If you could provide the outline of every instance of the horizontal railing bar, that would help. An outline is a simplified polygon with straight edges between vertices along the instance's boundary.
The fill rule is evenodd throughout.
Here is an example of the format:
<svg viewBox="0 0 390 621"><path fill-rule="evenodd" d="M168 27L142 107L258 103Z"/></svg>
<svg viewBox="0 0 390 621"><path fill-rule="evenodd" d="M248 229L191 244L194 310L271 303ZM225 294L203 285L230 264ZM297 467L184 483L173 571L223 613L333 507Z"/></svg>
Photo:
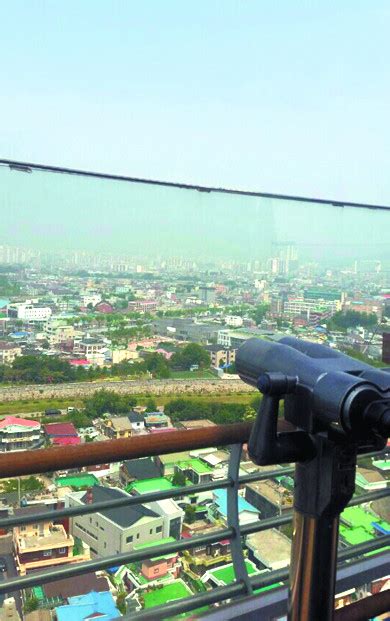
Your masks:
<svg viewBox="0 0 390 621"><path fill-rule="evenodd" d="M215 587L211 592L213 595L212 601L209 599L205 600L206 593L175 601L165 605L148 610L144 610L130 615L125 615L124 620L145 621L153 621L157 618L156 613L158 610L158 619L161 621L166 618L182 612L188 612L204 605L220 602L230 597L242 595L246 595L246 589L244 583L232 583L239 587L236 593L232 594L231 591L227 591L231 585L224 587ZM279 582L286 582L289 577L289 567L270 572L265 572L261 574L248 577L253 589L258 589L266 587ZM357 546L354 546L349 553L350 557L356 556L353 552ZM367 544L359 544L369 551Z"/></svg>
<svg viewBox="0 0 390 621"><path fill-rule="evenodd" d="M244 582L234 582L224 587L218 587L209 591L187 597L180 600L176 600L162 606L147 609L117 618L126 621L138 620L147 621L156 621L157 618L161 621L166 618L177 614L191 611L201 607L214 604L246 593L246 588ZM156 615L158 612L158 617Z"/></svg>
<svg viewBox="0 0 390 621"><path fill-rule="evenodd" d="M294 467L289 467L287 468L281 468L270 471L262 472L261 471L252 473L247 475L243 475L239 477L239 483L241 484L259 481L270 478L281 476L285 476L290 475L294 473L295 469Z"/></svg>
<svg viewBox="0 0 390 621"><path fill-rule="evenodd" d="M377 618L378 615L387 613L390 609L390 590L386 590L363 598L339 609L335 610L334 619L336 621L361 621L364 619L370 619Z"/></svg>
<svg viewBox="0 0 390 621"><path fill-rule="evenodd" d="M177 182L156 180L106 173L89 171L36 163L22 162L14 160L4 159L0 159L0 165L8 166L12 169L31 172L33 170L44 172L95 178L105 180L109 180L177 188L178 189L193 190L210 193L219 193L262 198L275 199L286 201L308 202L318 204L323 204L335 207L352 207L369 209L390 210L389 206L373 204L361 203L331 199L326 199L288 195L218 187L195 185Z"/></svg>
<svg viewBox="0 0 390 621"><path fill-rule="evenodd" d="M48 571L20 577L11 578L6 582L0 583L0 594L17 590L31 587L65 578L76 576L81 574L106 568L140 561L162 555L189 549L227 539L233 539L236 531L232 528L226 528L211 532L210 534L195 536L189 539L181 539L170 543L148 547L141 550L118 554L65 566Z"/></svg>
<svg viewBox="0 0 390 621"><path fill-rule="evenodd" d="M179 497L193 493L209 491L216 489L224 489L232 485L232 481L228 479L223 479L219 481L212 481L174 489L155 492L108 501L104 501L96 503L65 508L53 511L47 511L29 515L4 518L0 519L0 528L8 528L46 521L57 520L66 517L72 517L97 513L102 510L148 503L153 501ZM259 521L252 524L248 524L241 527L241 533L246 535L289 523L292 518L292 511L287 511L284 515ZM390 496L390 487L364 494L354 498L350 501L349 506L355 506ZM275 471L270 471L262 474L262 478L266 479L274 476Z"/></svg>
<svg viewBox="0 0 390 621"><path fill-rule="evenodd" d="M0 528L7 528L49 520L51 521L66 517L71 517L101 512L102 510L148 503L150 502L183 496L198 492L211 491L217 489L223 489L232 485L232 481L228 479L224 479L217 482L212 481L174 489L152 492L139 495L121 498L114 500L98 502L90 504L76 506L17 517L12 517L0 519Z"/></svg>
<svg viewBox="0 0 390 621"><path fill-rule="evenodd" d="M0 472L1 478L12 477L50 472L78 467L117 462L125 460L166 454L215 446L224 446L237 443L244 443L248 440L251 428L251 423L237 423L233 424L187 430L178 430L164 435L163 443L160 434L150 434L127 438L89 443L73 446L41 449L33 451L13 452L0 455ZM279 426L281 430L291 429L290 425L282 420Z"/></svg>
<svg viewBox="0 0 390 621"><path fill-rule="evenodd" d="M339 550L338 555L338 561L342 561L371 552L384 548L390 545L390 535L383 535L372 540L358 544L354 546L351 546L342 550Z"/></svg>

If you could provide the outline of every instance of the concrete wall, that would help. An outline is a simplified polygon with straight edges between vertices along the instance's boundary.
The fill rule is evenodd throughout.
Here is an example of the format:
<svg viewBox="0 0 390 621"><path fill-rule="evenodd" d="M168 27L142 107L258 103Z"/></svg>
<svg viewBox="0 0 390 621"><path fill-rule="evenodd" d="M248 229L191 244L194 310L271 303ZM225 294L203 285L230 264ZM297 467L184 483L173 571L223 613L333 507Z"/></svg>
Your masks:
<svg viewBox="0 0 390 621"><path fill-rule="evenodd" d="M204 394L228 394L256 392L254 389L240 380L197 380L160 380L138 381L119 381L113 382L107 381L74 383L51 385L29 385L13 387L4 387L0 389L0 398L2 402L9 402L17 400L63 399L78 397L83 398L93 395L96 391L104 389L120 394L167 395L193 394L194 396Z"/></svg>

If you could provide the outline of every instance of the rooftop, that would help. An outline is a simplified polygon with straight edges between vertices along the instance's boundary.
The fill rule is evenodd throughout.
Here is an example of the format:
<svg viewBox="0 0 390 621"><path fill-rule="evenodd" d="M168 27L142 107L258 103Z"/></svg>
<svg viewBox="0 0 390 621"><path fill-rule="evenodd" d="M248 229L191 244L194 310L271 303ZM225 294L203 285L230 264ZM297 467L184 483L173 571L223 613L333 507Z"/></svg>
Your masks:
<svg viewBox="0 0 390 621"><path fill-rule="evenodd" d="M158 491L168 490L174 487L170 480L164 477L160 477L156 478L152 478L139 481L135 482L126 487L126 491L131 492L133 491L139 494L143 494Z"/></svg>
<svg viewBox="0 0 390 621"><path fill-rule="evenodd" d="M67 422L61 423L49 423L44 425L44 429L46 434L50 436L77 436L78 434L76 429L73 423Z"/></svg>
<svg viewBox="0 0 390 621"><path fill-rule="evenodd" d="M288 538L276 529L271 529L266 531L262 531L249 535L246 540L246 545L251 548L258 558L264 565L269 566L276 564L284 566L288 565L290 559L291 543Z"/></svg>
<svg viewBox="0 0 390 621"><path fill-rule="evenodd" d="M28 428L34 428L39 429L40 425L39 421L35 421L21 418L12 416L7 416L0 421L0 429L3 429L9 426L18 426Z"/></svg>
<svg viewBox="0 0 390 621"><path fill-rule="evenodd" d="M177 465L180 469L184 470L185 469L192 468L195 472L199 474L212 473L213 469L198 458L190 459L184 461L180 461Z"/></svg>
<svg viewBox="0 0 390 621"><path fill-rule="evenodd" d="M118 609L116 608L114 599L110 591L103 592L93 592L83 595L75 596L68 599L70 605L60 606L55 609L58 621L85 621L94 619L99 620L110 621L116 619L120 616Z"/></svg>
<svg viewBox="0 0 390 621"><path fill-rule="evenodd" d="M145 604L145 608L150 608L162 605L166 603L186 597L191 596L192 592L182 579L178 579L171 583L166 584L162 587L154 589L148 592L143 592L142 595L144 598Z"/></svg>
<svg viewBox="0 0 390 621"><path fill-rule="evenodd" d="M124 528L130 527L144 517L159 517L159 515L141 504L137 505L103 510L99 512L103 516ZM110 488L98 486L93 486L90 491L83 495L82 501L85 505L87 501L87 494L90 492L92 503L107 501L128 496L125 492L115 488Z"/></svg>
<svg viewBox="0 0 390 621"><path fill-rule="evenodd" d="M78 474L70 475L62 477L55 478L55 484L59 487L63 487L70 486L68 487L78 488L91 487L95 485L100 485L99 481L95 475L87 473L82 473Z"/></svg>
<svg viewBox="0 0 390 621"><path fill-rule="evenodd" d="M123 462L123 469L127 472L129 476L137 480L151 479L160 477L160 471L151 457L147 457L145 458L135 459L131 460L127 460Z"/></svg>
<svg viewBox="0 0 390 621"><path fill-rule="evenodd" d="M205 577L206 577L208 573L212 581L220 585L226 585L230 583L235 580L235 574L234 570L233 563L231 563L224 566L214 569L210 570L206 572ZM245 558L245 563L248 574L249 575L255 574L259 572L254 563Z"/></svg>

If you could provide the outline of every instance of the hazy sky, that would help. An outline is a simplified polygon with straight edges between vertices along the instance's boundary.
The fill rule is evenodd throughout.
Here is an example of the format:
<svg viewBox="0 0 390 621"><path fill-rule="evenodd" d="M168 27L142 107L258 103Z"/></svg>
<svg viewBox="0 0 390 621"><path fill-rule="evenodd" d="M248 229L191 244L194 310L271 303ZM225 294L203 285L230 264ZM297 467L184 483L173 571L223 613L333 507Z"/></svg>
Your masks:
<svg viewBox="0 0 390 621"><path fill-rule="evenodd" d="M390 4L388 0L297 1L285 0L67 0L63 2L31 0L0 2L0 157L62 165L144 177L257 190L390 204L390 79Z"/></svg>

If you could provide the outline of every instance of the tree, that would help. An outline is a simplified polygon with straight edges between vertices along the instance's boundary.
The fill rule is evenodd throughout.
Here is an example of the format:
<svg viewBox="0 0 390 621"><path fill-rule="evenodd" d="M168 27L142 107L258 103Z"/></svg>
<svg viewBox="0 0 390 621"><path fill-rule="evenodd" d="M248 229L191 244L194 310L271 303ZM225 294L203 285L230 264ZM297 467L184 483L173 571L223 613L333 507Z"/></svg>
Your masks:
<svg viewBox="0 0 390 621"><path fill-rule="evenodd" d="M170 369L168 363L166 359L162 354L158 353L150 353L145 356L145 363L147 370L151 373L156 377L161 379L170 377Z"/></svg>
<svg viewBox="0 0 390 621"><path fill-rule="evenodd" d="M178 368L186 370L189 370L191 366L196 365L202 368L210 366L210 353L197 343L190 343L172 356L171 363L174 368Z"/></svg>
<svg viewBox="0 0 390 621"><path fill-rule="evenodd" d="M126 413L137 404L136 398L129 395L119 395L111 391L105 390L101 390L96 392L95 392L93 396L86 399L85 402L85 413L92 418L101 416L105 413L116 414Z"/></svg>
<svg viewBox="0 0 390 621"><path fill-rule="evenodd" d="M261 304L256 306L254 310L252 311L251 315L257 325L261 323L270 307L269 304Z"/></svg>
<svg viewBox="0 0 390 621"><path fill-rule="evenodd" d="M37 597L34 595L30 595L26 600L23 607L24 612L27 613L32 612L38 609L39 605L39 601Z"/></svg>
<svg viewBox="0 0 390 621"><path fill-rule="evenodd" d="M151 398L147 400L146 405L146 413L155 412L157 411L157 406L156 401L152 398Z"/></svg>
<svg viewBox="0 0 390 621"><path fill-rule="evenodd" d="M172 484L175 486L180 487L184 487L186 484L186 478L184 473L180 470L176 470L172 478Z"/></svg>
<svg viewBox="0 0 390 621"><path fill-rule="evenodd" d="M352 310L344 311L340 311L334 314L327 324L328 330L339 330L337 329L345 330L348 328L359 326L366 327L374 327L378 321L377 315L374 313L364 313Z"/></svg>
<svg viewBox="0 0 390 621"><path fill-rule="evenodd" d="M196 519L196 507L192 505L187 505L185 508L185 521L188 525L189 524L193 523Z"/></svg>

